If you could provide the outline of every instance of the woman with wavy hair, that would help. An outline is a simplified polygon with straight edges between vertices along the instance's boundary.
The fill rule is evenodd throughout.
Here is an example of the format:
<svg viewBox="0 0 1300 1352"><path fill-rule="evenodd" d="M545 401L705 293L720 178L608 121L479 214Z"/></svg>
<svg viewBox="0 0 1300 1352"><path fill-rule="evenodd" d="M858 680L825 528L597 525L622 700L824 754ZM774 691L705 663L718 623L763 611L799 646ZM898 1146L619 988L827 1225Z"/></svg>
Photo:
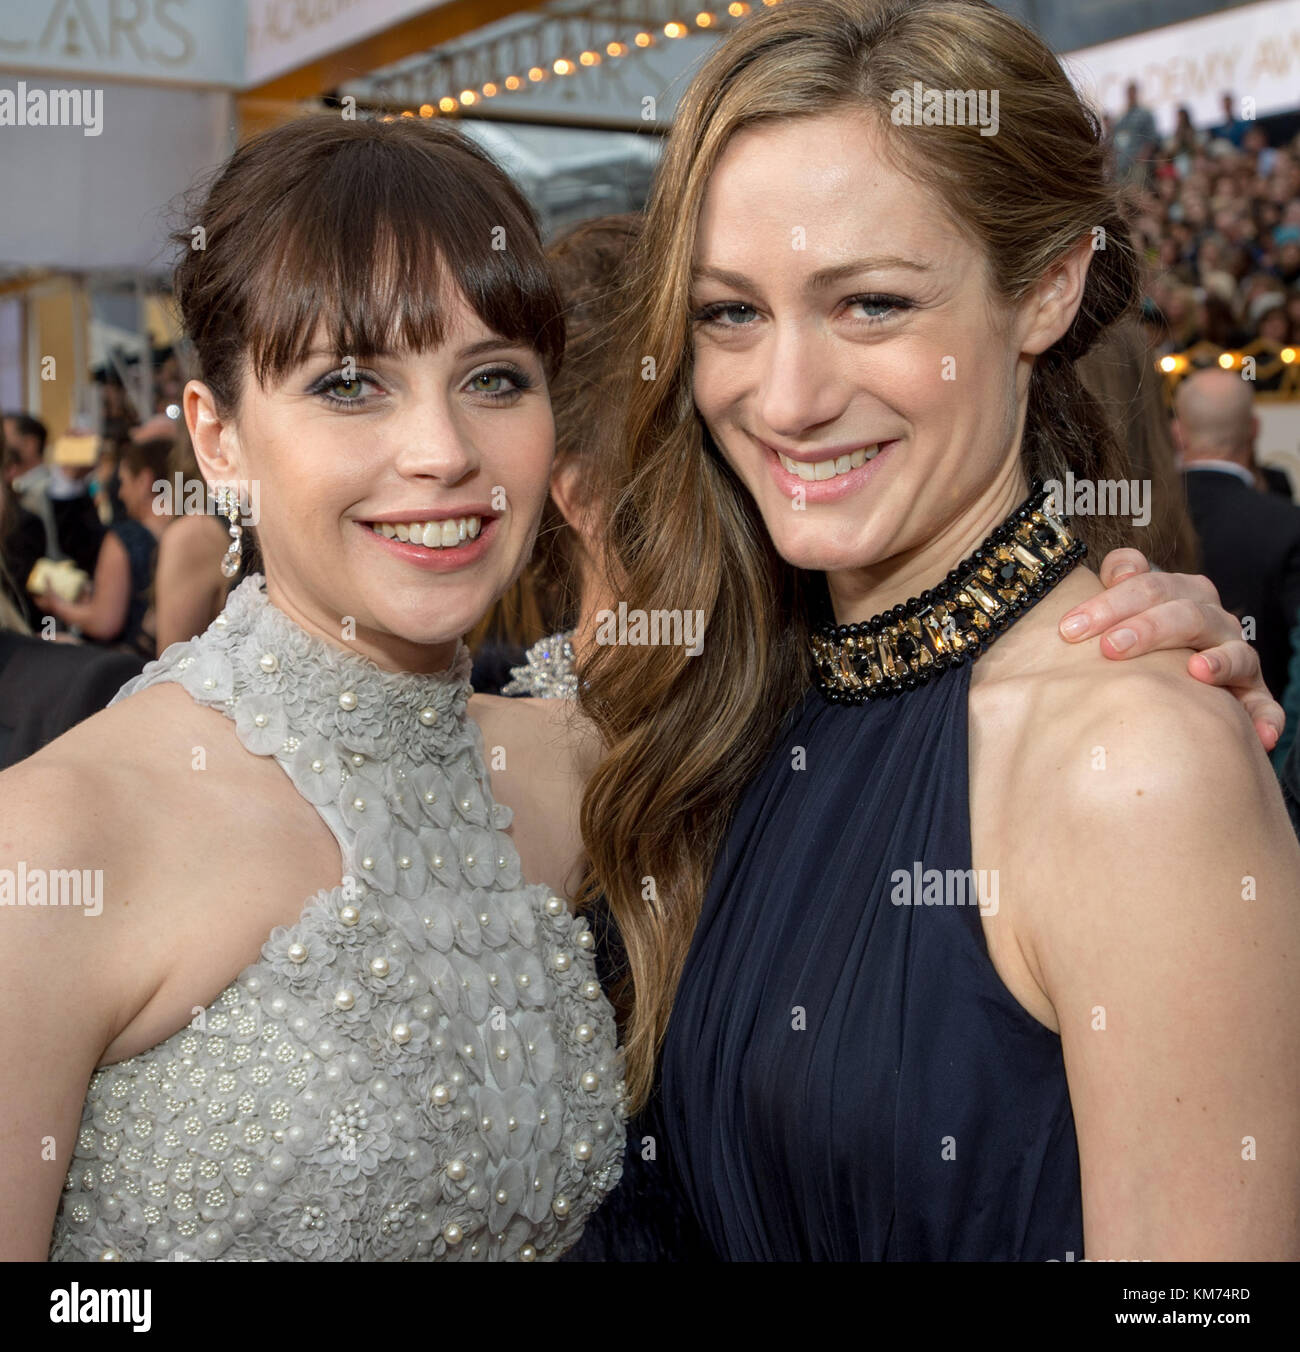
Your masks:
<svg viewBox="0 0 1300 1352"><path fill-rule="evenodd" d="M606 894L627 946L633 996L625 1032L632 1100L654 1100L669 1158L718 1256L733 1259L1275 1259L1300 1257L1300 1131L1295 1066L1300 1049L1300 853L1247 717L1225 694L1185 680L1186 657L1167 651L1120 662L1060 639L1064 620L1102 592L1081 558L1127 542L1127 522L1062 499L1062 484L1118 485L1128 468L1074 363L1139 301L1137 262L1094 118L1035 34L980 0L793 0L740 26L712 52L681 103L647 213L628 363L627 478L608 530L627 614L699 610L708 620L702 652L622 643L598 649L581 699L606 743L582 807L592 882Z"/></svg>

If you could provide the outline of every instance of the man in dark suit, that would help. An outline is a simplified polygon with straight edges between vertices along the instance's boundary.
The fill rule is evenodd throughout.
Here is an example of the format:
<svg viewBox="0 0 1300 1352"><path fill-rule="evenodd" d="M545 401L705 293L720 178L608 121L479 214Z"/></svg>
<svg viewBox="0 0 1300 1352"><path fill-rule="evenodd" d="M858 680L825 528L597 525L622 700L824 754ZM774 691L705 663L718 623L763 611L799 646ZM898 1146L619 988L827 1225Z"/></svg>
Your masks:
<svg viewBox="0 0 1300 1352"><path fill-rule="evenodd" d="M1264 679L1272 695L1280 701L1286 685L1292 631L1300 618L1300 507L1255 487L1254 445L1258 424L1253 412L1254 387L1235 372L1209 368L1191 373L1176 389L1174 432L1181 454L1189 512L1202 546L1202 568L1219 590L1223 605L1242 619L1245 633L1259 654Z"/></svg>

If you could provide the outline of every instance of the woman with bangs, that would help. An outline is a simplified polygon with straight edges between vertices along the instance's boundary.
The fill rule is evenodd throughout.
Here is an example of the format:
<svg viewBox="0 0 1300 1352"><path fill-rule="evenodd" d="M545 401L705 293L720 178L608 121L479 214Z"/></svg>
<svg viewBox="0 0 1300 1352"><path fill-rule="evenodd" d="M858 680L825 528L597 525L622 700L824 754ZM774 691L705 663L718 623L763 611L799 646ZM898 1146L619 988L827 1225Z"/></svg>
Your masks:
<svg viewBox="0 0 1300 1352"><path fill-rule="evenodd" d="M709 618L702 653L627 644L597 651L579 698L607 747L586 791L582 820L593 885L607 898L628 953L630 1014L623 1028L631 1103L650 1112L628 1135L653 1134L718 1258L733 1260L1275 1260L1300 1258L1300 852L1246 713L1223 693L1187 680L1185 653L1137 653L1135 624L1108 648L1061 642L1069 616L1107 602L1083 558L1125 543L1125 522L1063 509L1048 483L1126 481L1129 467L1073 363L1140 300L1137 261L1094 118L1037 36L981 0L791 0L734 29L711 53L680 103L646 216L629 338L628 383L628 480L609 517L610 565L629 611L700 610ZM923 112L953 90L1000 94L996 127L948 123Z"/></svg>
<svg viewBox="0 0 1300 1352"><path fill-rule="evenodd" d="M318 118L292 123L247 142L217 174L180 233L175 292L204 376L184 389L184 412L204 478L222 492L232 524L231 571L253 525L265 572L247 576L203 635L171 646L103 710L0 778L4 992L2 998L3 1256L68 1260L526 1260L558 1257L619 1175L624 1133L614 1019L594 974L592 934L566 903L573 869L521 782L546 792L553 711L508 700L510 777L488 778L505 737L489 709L469 718L470 656L461 639L525 565L547 490L555 433L546 389L563 356L564 326L530 207L496 165L451 128ZM75 898L53 896L58 874L81 883Z"/></svg>
<svg viewBox="0 0 1300 1352"><path fill-rule="evenodd" d="M560 1256L620 1175L624 1087L611 1010L594 975L592 933L566 903L580 880L579 805L596 738L563 700L470 698L465 634L524 567L548 487L554 434L547 392L563 357L563 320L529 209L498 167L454 130L418 121L352 123L326 117L288 124L245 143L213 180L181 232L175 291L204 376L185 387L184 409L199 465L232 519L231 571L254 526L264 571L247 576L203 635L168 648L106 709L0 777L0 962L3 1254L14 1259L529 1260ZM1188 641L1216 649L1223 679L1258 701L1220 610L1205 607L1190 638L1171 631L1169 606L1200 584L1166 577L1148 593L1135 577L1089 605L1096 620L1139 627L1137 648ZM596 853L620 908L626 894L608 853L628 838L621 818ZM700 869L723 818L702 817L685 837ZM742 518L713 487L701 539ZM670 704L654 707L644 732L655 739L689 725ZM744 565L710 603L715 624L734 614ZM663 823L648 821L650 847L682 827L683 813L667 801ZM770 659L744 632L754 678L770 684ZM640 987L646 969L634 922L627 925ZM682 760L700 807L699 752ZM664 513L665 537L684 539L677 511ZM645 1013L632 1031L644 1075ZM741 601L769 604L753 584Z"/></svg>

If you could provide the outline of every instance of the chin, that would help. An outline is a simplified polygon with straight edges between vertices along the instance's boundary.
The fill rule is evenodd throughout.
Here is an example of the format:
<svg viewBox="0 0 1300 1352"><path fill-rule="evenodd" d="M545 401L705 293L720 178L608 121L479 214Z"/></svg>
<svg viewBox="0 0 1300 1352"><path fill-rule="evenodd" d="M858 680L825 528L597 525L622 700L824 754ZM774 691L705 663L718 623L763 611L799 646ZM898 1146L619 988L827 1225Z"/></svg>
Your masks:
<svg viewBox="0 0 1300 1352"><path fill-rule="evenodd" d="M450 594L430 588L402 598L390 592L375 600L369 608L377 627L409 643L423 645L441 644L461 638L483 617L489 607L491 598Z"/></svg>
<svg viewBox="0 0 1300 1352"><path fill-rule="evenodd" d="M869 540L863 538L859 522L857 538L845 538L818 527L815 517L797 530L784 529L777 531L768 529L774 545L781 557L791 566L801 570L832 573L867 567L879 561L882 552Z"/></svg>

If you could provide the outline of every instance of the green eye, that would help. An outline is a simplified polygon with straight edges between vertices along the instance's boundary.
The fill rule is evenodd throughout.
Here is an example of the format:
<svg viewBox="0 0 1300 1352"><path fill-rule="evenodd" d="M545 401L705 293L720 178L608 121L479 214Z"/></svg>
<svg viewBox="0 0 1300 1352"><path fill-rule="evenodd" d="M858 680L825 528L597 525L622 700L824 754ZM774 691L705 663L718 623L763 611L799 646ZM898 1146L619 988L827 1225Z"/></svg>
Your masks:
<svg viewBox="0 0 1300 1352"><path fill-rule="evenodd" d="M500 382L506 379L505 374L500 372L482 372L471 378L477 392L492 394L501 392Z"/></svg>
<svg viewBox="0 0 1300 1352"><path fill-rule="evenodd" d="M329 392L340 398L349 402L361 398L363 391L363 382L358 378L335 380L329 387Z"/></svg>

